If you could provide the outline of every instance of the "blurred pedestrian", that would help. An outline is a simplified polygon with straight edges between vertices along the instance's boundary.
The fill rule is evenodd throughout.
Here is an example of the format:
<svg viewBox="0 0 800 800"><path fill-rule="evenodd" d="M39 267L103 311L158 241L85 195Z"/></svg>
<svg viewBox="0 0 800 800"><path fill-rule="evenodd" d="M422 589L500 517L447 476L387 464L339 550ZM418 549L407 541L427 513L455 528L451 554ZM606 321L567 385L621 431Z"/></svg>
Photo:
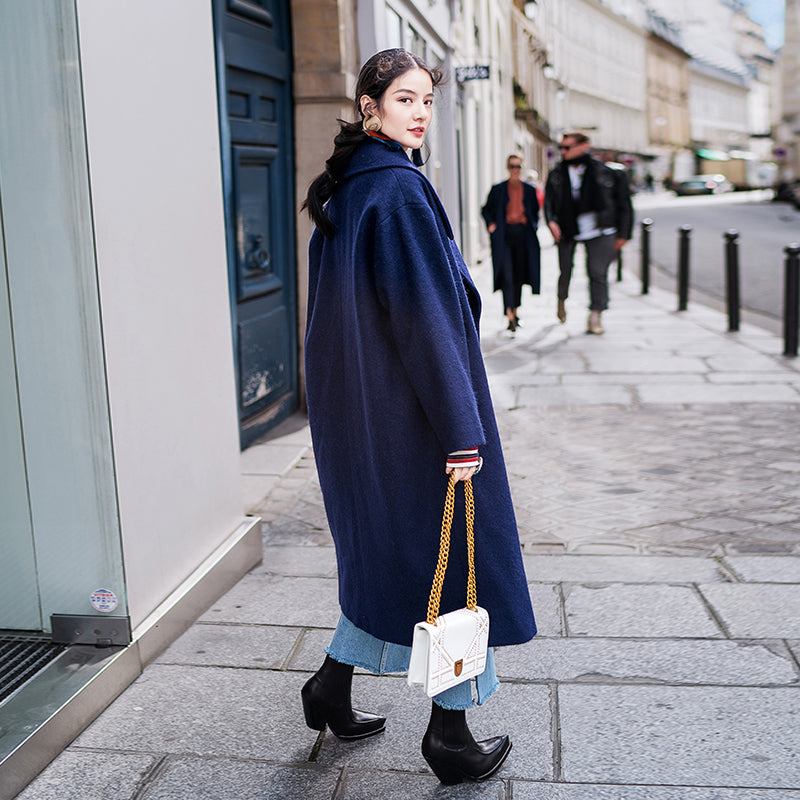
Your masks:
<svg viewBox="0 0 800 800"><path fill-rule="evenodd" d="M651 172L648 171L645 176L644 179L645 186L648 193L653 193L655 186L655 181L654 177Z"/></svg>
<svg viewBox="0 0 800 800"><path fill-rule="evenodd" d="M508 179L492 186L481 213L490 235L494 280L494 291L502 291L504 313L508 321L507 329L512 336L520 325L518 310L521 304L522 286L529 284L534 294L540 293L540 249L536 230L538 226L539 206L535 187L521 180L522 160L520 156L513 154L507 157Z"/></svg>
<svg viewBox="0 0 800 800"><path fill-rule="evenodd" d="M549 173L545 193L545 218L558 248L559 270L557 317L563 324L566 320L566 306L577 244L581 241L585 247L590 299L587 333L603 334L602 313L608 306L608 267L632 235L633 211L627 179L623 171L612 169L590 155L590 138L578 131L563 134L560 146L562 161Z"/></svg>
<svg viewBox="0 0 800 800"><path fill-rule="evenodd" d="M415 624L425 619L440 545L443 506L451 479L474 483L475 565L480 605L491 617L485 672L434 695L421 747L424 758L444 784L487 779L501 767L512 746L507 735L476 742L467 724L466 710L485 703L499 687L492 647L527 642L536 632L504 461L479 341L480 296L453 236L452 227L436 191L420 169L422 148L432 121L435 89L442 73L405 49L389 49L373 55L362 67L356 85L353 121L341 121L324 169L311 183L304 206L315 225L309 244L308 312L305 339L307 405L316 465L337 559L341 614L322 665L300 690L307 725L346 740L362 739L384 731L386 718L353 709L351 698L354 665L376 674L408 671ZM456 501L449 565L441 596L441 615L464 607L468 571L466 505L460 492Z"/></svg>

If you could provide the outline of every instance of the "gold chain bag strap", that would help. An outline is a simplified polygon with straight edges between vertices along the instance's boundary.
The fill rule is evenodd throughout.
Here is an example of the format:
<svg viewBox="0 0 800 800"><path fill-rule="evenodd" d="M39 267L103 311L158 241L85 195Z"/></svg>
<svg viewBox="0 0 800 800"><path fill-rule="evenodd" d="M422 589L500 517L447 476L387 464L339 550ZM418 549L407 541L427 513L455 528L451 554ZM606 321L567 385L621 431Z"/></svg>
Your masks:
<svg viewBox="0 0 800 800"><path fill-rule="evenodd" d="M451 473L447 488L441 529L439 554L429 598L426 621L415 624L408 678L409 685L421 684L428 696L432 696L481 674L485 669L488 646L489 620L488 612L477 605L474 553L474 497L471 480L464 481L466 514L468 569L466 607L440 616L441 596L449 557L456 485L455 474Z"/></svg>

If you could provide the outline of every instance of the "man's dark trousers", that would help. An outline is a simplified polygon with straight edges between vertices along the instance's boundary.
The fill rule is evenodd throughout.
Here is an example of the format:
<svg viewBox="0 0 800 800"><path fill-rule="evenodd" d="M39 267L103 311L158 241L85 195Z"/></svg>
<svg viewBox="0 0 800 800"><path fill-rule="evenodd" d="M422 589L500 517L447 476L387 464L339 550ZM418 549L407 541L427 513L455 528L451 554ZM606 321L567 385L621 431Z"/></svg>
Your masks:
<svg viewBox="0 0 800 800"><path fill-rule="evenodd" d="M585 246L587 272L589 280L590 310L603 311L608 308L609 293L608 286L608 269L617 254L614 245L617 234L608 234L599 236L582 242ZM576 246L579 242L573 239L559 241L557 245L558 250L560 274L558 284L558 300L566 300L568 297Z"/></svg>

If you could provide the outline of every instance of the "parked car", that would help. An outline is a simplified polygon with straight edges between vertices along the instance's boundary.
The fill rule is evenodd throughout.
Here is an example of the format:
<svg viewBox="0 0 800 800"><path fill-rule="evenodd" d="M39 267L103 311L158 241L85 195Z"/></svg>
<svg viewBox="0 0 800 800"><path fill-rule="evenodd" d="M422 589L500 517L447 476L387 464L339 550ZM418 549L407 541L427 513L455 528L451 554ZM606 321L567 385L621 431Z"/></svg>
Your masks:
<svg viewBox="0 0 800 800"><path fill-rule="evenodd" d="M716 174L711 174L707 175L695 175L678 183L673 187L678 196L692 195L717 194L728 192L732 192L734 189L733 185L725 176Z"/></svg>

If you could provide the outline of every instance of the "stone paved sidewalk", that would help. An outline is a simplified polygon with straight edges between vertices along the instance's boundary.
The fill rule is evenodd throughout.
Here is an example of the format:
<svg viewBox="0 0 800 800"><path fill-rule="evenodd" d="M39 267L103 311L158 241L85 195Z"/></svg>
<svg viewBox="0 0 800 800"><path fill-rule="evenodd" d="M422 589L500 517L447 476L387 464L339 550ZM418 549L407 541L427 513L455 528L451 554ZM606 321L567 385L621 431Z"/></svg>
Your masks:
<svg viewBox="0 0 800 800"><path fill-rule="evenodd" d="M513 341L502 337L498 296L488 295L488 267L475 270L485 297L483 343L505 446L539 636L526 646L500 650L497 661L504 686L493 701L470 717L476 735L510 732L515 748L497 779L482 785L441 788L418 753L429 704L400 677L356 676L354 694L359 705L390 717L386 735L348 745L305 728L298 701L299 687L318 666L338 615L335 563L306 428L243 454L245 502L264 519L264 561L206 613L20 796L25 800L213 798L311 800L401 800L430 797L535 800L780 800L800 797L800 364L782 359L778 339L748 325L736 336L727 335L723 315L699 306L676 315L673 297L656 289L643 299L633 277L614 287L605 337L584 335L586 283L577 279L566 326L554 321L554 252L544 250L545 295L523 301L523 330Z"/></svg>

